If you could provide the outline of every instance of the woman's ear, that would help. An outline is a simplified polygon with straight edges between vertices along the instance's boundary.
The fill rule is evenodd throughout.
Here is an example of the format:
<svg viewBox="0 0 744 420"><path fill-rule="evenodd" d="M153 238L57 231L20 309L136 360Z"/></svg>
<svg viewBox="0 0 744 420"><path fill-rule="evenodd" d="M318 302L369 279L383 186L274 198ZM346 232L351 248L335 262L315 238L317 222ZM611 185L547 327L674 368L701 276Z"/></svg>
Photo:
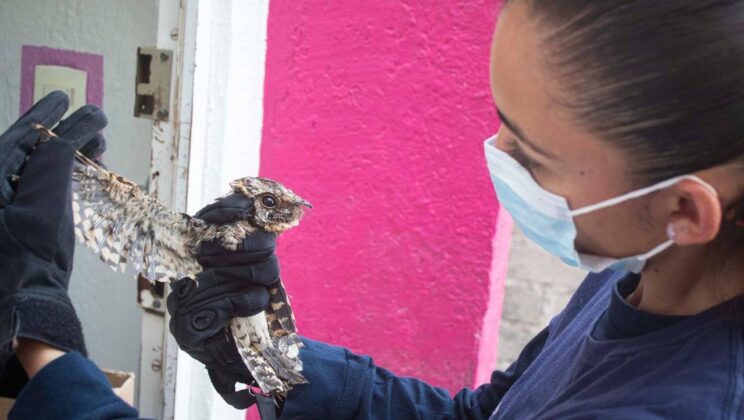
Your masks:
<svg viewBox="0 0 744 420"><path fill-rule="evenodd" d="M717 193L709 186L690 179L685 179L676 184L675 187L668 189L669 193L664 199L664 204L667 208L668 220L667 232L670 238L678 245L701 245L712 241L719 233L723 215L721 204Z"/></svg>

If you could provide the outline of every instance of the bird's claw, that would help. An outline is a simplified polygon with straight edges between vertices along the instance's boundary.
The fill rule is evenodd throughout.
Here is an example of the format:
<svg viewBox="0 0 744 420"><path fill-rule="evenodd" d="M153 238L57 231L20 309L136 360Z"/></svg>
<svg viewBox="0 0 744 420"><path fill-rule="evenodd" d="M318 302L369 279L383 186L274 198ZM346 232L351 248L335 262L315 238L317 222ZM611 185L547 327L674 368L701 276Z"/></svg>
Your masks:
<svg viewBox="0 0 744 420"><path fill-rule="evenodd" d="M43 143L58 136L48 128L40 124L36 123L32 123L32 128L39 132L40 136L39 143Z"/></svg>

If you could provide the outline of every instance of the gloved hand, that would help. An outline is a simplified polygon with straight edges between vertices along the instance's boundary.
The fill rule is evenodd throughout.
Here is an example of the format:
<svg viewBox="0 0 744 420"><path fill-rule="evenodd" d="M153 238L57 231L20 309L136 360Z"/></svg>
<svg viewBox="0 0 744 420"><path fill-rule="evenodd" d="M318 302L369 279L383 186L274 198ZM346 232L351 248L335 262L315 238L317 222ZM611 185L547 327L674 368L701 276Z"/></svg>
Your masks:
<svg viewBox="0 0 744 420"><path fill-rule="evenodd" d="M43 98L21 117L5 132L0 137L0 207L6 205L12 201L15 186L29 155L35 146L39 138L39 133L31 128L33 122L50 128L56 124L69 107L69 99L66 94L60 91L55 91ZM107 124L107 119L101 110L92 105L86 105L77 110L55 128L55 133L66 140L88 157L100 163L100 157L106 149L106 143L104 137L99 133Z"/></svg>
<svg viewBox="0 0 744 420"><path fill-rule="evenodd" d="M268 288L279 280L279 266L275 253L275 234L258 230L242 240L237 251L229 251L216 242L203 243L196 256L204 269L197 277L197 283L187 277L172 284L172 290L167 299L167 308L171 316L170 329L180 348L197 360L204 364L215 389L228 403L239 409L247 408L257 400L249 391L235 392L235 383L252 384L253 379L238 354L234 340L227 326L231 318L255 315L267 306L269 299ZM195 216L210 223L223 224L253 212L253 201L240 194L231 194L218 200L199 211Z"/></svg>
<svg viewBox="0 0 744 420"><path fill-rule="evenodd" d="M0 201L0 395L15 397L28 378L13 354L13 341L19 337L40 341L66 351L86 353L81 326L67 293L74 248L74 240L70 184L75 146L87 147L93 157L98 157L105 149L105 141L97 132L106 125L106 118L98 108L84 107L73 114L59 126L61 132L72 137L68 139L56 138L41 143L41 133L31 127L32 123L53 124L67 109L69 102L66 95L58 91L45 97L0 137L0 147L6 155L1 155ZM11 175L21 176L19 181L8 182Z"/></svg>

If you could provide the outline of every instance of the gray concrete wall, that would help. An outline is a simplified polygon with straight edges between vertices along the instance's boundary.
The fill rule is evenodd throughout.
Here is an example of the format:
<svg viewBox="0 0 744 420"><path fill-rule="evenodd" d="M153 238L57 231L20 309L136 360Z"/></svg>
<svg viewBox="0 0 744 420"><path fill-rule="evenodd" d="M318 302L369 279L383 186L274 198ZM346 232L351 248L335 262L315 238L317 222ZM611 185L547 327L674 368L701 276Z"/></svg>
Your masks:
<svg viewBox="0 0 744 420"><path fill-rule="evenodd" d="M563 309L575 290L586 275L584 271L565 265L557 258L545 252L529 240L515 227L513 236L505 289L503 312L501 325L497 369L506 369L517 357L526 343L547 325L550 319Z"/></svg>
<svg viewBox="0 0 744 420"><path fill-rule="evenodd" d="M136 50L138 46L151 46L155 43L158 11L156 0L69 0L56 2L47 0L5 0L0 3L0 111L0 132L19 116L21 46L26 45L44 46L104 55L104 108L111 122L105 132L110 145L104 160L110 168L139 183L145 183L149 169L151 132L151 121L133 117ZM90 356L99 366L138 372L140 351L141 310L136 306L136 282L132 274L124 275L115 274L85 248L77 246L70 292L82 322Z"/></svg>

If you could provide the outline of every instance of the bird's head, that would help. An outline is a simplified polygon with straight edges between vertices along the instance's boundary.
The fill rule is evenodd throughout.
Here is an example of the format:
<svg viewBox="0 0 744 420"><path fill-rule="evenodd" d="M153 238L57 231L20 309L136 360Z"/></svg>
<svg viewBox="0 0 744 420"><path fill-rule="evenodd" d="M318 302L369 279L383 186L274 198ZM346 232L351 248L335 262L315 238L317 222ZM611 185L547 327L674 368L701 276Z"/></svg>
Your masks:
<svg viewBox="0 0 744 420"><path fill-rule="evenodd" d="M287 188L280 184L269 179L257 177L246 177L230 182L233 192L242 194L253 200L254 206L253 223L267 231L277 233L281 233L298 225L305 208L311 208L310 203L303 199Z"/></svg>

